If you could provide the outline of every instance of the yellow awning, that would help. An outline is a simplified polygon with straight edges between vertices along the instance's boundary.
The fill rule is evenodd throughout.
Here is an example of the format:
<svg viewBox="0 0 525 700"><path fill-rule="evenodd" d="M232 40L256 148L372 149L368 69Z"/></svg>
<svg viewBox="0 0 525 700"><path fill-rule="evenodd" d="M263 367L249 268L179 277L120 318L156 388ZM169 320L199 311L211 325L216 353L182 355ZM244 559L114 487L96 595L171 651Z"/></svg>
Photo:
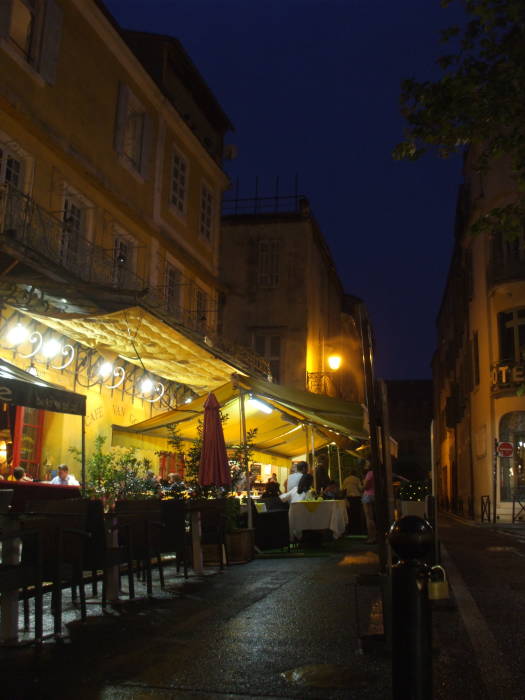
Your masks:
<svg viewBox="0 0 525 700"><path fill-rule="evenodd" d="M193 339L190 331L181 332L139 307L132 307L111 313L87 316L78 314L56 314L52 316L25 312L28 316L85 346L101 352L107 351L115 353L130 362L162 377L188 386L197 394L211 391L229 380L233 372L240 372L239 368L221 358L219 353L206 345L200 336Z"/></svg>
<svg viewBox="0 0 525 700"><path fill-rule="evenodd" d="M242 443L240 412L239 387L246 392L245 400L246 430L257 429L254 445L255 449L266 454L289 458L304 454L311 449L311 438L306 431L307 424L313 427L315 449L332 442L350 438L356 440L366 439L368 434L364 424L366 413L361 405L265 382L245 377L237 377L234 382L229 382L214 391L221 406L221 412L228 417L224 425L225 442L229 446ZM197 435L197 424L203 413L206 396L202 396L189 404L131 426L113 426L114 433L123 432L141 433L149 436L169 438L168 424L176 424L180 436L185 440L193 440Z"/></svg>

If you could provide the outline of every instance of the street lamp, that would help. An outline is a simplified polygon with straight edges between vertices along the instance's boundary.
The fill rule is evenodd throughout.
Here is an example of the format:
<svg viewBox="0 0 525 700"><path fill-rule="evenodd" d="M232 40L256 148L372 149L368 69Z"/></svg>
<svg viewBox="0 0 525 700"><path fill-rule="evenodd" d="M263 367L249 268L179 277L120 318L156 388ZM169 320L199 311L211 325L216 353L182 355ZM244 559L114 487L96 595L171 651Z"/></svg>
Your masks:
<svg viewBox="0 0 525 700"><path fill-rule="evenodd" d="M329 366L331 370L336 371L340 368L342 361L342 359L340 355L335 354L328 356L328 366Z"/></svg>

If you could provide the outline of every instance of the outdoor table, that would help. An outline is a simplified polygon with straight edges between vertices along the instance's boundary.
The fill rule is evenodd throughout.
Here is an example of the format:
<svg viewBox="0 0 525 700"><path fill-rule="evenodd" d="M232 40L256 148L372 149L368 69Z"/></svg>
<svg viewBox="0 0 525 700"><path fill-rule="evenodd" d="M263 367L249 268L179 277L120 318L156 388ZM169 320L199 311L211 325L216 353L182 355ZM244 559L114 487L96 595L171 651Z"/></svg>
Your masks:
<svg viewBox="0 0 525 700"><path fill-rule="evenodd" d="M339 538L344 534L348 521L348 517L346 501L342 500L326 500L322 501L302 501L290 504L289 519L290 533L291 537L301 538L304 530L331 530L335 539Z"/></svg>

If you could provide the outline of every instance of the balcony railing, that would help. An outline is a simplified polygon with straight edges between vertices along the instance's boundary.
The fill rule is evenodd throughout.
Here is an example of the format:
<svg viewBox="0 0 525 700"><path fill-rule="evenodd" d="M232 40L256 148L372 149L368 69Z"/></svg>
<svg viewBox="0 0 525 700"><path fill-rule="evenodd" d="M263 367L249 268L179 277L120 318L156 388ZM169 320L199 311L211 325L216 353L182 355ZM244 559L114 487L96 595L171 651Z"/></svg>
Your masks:
<svg viewBox="0 0 525 700"><path fill-rule="evenodd" d="M487 279L489 287L507 282L525 280L525 260L518 257L510 258L504 259L494 259L490 261L487 271Z"/></svg>
<svg viewBox="0 0 525 700"><path fill-rule="evenodd" d="M187 306L174 300L165 286L149 287L146 281L114 258L113 252L94 244L84 237L73 234L62 220L54 216L41 207L29 196L4 183L0 188L0 245L24 262L46 268L48 274L53 271L56 278L72 283L81 282L93 285L93 290L108 301L113 293L125 293L134 295L134 302L158 315L170 325L194 332L199 339L225 355L238 360L246 367L266 376L269 372L268 362L250 349L232 343L218 334L218 304L207 299L206 308L199 308L196 301L198 287L192 279L181 276L179 298L187 301Z"/></svg>
<svg viewBox="0 0 525 700"><path fill-rule="evenodd" d="M115 290L138 292L145 289L145 281L113 257L112 252L94 244L86 238L69 228L65 222L51 214L35 203L31 197L8 185L1 185L0 190L0 233L4 238L6 245L37 258L40 263L46 263L50 268L65 273L65 279L72 276L79 281L111 288Z"/></svg>

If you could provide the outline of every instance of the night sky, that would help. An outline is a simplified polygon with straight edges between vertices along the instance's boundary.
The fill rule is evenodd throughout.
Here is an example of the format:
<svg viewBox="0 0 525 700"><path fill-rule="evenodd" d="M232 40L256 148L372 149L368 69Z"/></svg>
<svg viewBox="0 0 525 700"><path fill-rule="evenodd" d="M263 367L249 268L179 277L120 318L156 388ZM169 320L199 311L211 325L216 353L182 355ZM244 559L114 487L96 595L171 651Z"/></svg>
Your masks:
<svg viewBox="0 0 525 700"><path fill-rule="evenodd" d="M400 82L404 78L431 79L440 76L435 60L440 55L439 30L458 20L458 8L440 9L439 0L160 0L106 0L106 4L119 23L126 28L169 34L178 37L237 129L225 141L238 146L238 158L226 166L233 182L240 180L240 196L253 197L257 175L260 195L273 195L278 175L281 195L293 194L296 173L301 194L306 195L334 256L345 290L364 299L370 312L377 340L377 375L386 379L429 378L435 339L435 320L444 286L452 244L456 191L461 178L460 159L442 161L429 156L416 163L394 162L390 151L402 137L403 121L399 111Z"/></svg>

